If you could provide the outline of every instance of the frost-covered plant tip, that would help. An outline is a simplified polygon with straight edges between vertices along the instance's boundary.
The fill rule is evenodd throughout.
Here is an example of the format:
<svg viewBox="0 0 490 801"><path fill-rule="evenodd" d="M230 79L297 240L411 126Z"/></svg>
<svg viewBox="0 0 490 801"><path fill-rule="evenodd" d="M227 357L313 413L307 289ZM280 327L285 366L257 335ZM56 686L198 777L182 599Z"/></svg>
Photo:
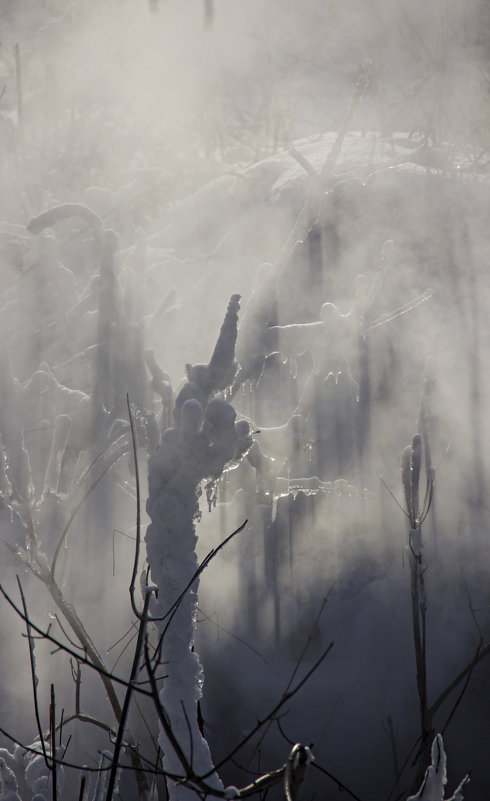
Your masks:
<svg viewBox="0 0 490 801"><path fill-rule="evenodd" d="M442 737L439 733L435 738L432 744L431 755L431 763L428 767L422 784L416 795L410 796L406 801L445 801L445 788L447 783L446 758ZM451 797L446 799L446 801L463 801L463 796L462 791L470 779L467 775L460 783Z"/></svg>

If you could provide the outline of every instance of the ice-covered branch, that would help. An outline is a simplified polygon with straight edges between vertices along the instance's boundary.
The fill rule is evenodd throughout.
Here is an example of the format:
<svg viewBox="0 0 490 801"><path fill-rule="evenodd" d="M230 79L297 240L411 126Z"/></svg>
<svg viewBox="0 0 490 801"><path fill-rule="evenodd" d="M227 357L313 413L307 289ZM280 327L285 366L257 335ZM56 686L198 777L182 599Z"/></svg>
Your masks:
<svg viewBox="0 0 490 801"><path fill-rule="evenodd" d="M239 297L235 294L231 299L213 355L208 365L198 365L188 368L189 381L177 397L174 413L175 426L164 433L160 449L149 459L149 492L147 508L151 521L146 533L147 559L150 566L152 583L158 588L157 598L152 599L151 610L152 618L164 618L172 608L172 618L165 624L161 658L165 659L168 676L158 698L173 736L169 737L169 728L161 720L159 741L164 753L164 770L178 776L182 771L182 756L175 747L175 741L183 751L188 764L195 775L208 775L210 787L221 790L222 784L214 771L208 746L199 729L197 721L197 704L202 694L202 670L197 653L192 649L197 601L198 571L195 522L199 517L198 489L202 479L217 480L228 463L240 460L253 443L247 421L236 422L236 413L232 406L221 398L207 399L215 392L232 383L236 370L234 358L239 302ZM170 786L170 797L180 801L194 796L192 791L182 785Z"/></svg>

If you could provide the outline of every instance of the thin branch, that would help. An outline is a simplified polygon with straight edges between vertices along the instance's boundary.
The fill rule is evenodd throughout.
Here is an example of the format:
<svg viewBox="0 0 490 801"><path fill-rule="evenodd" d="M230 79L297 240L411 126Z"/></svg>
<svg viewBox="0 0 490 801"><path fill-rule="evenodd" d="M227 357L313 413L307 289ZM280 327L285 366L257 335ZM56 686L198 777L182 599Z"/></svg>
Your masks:
<svg viewBox="0 0 490 801"><path fill-rule="evenodd" d="M386 801L389 801L393 794L399 782L401 777L409 762L414 751L422 739L420 735L414 743L408 753L399 771L397 776L395 777L395 781L387 797Z"/></svg>
<svg viewBox="0 0 490 801"><path fill-rule="evenodd" d="M133 629L136 629L136 623L133 622L128 630L115 642L110 646L107 648L106 653L108 653L120 643L130 634L131 634ZM137 636L137 631L135 631L132 636Z"/></svg>
<svg viewBox="0 0 490 801"><path fill-rule="evenodd" d="M182 592L164 615L160 617L154 617L148 618L148 622L160 622L168 619L154 651L154 659L156 659L156 655L160 653L164 637L184 597L193 584L212 560L230 541L233 538L243 530L249 521L245 520L243 524L240 526L227 537L215 548L210 551L198 567Z"/></svg>
<svg viewBox="0 0 490 801"><path fill-rule="evenodd" d="M382 720L382 726L390 742L392 753L393 758L394 770L395 777L399 776L398 751L397 753L395 730L391 716L388 716L386 723Z"/></svg>
<svg viewBox="0 0 490 801"><path fill-rule="evenodd" d="M132 695L134 687L134 681L138 672L138 667L142 651L145 632L146 621L149 604L151 596L151 592L147 590L145 597L144 605L139 628L137 643L135 649L129 683L127 687L118 727L117 736L113 754L112 765L107 791L106 801L111 801L113 795L117 773L117 767L121 750Z"/></svg>
<svg viewBox="0 0 490 801"><path fill-rule="evenodd" d="M43 755L46 766L50 771L51 769L46 750L40 716L37 691L38 680L36 674L35 660L34 653L34 648L31 635L31 625L29 621L25 597L19 577L20 576L16 576L24 613L23 618L26 624L30 661L31 675L33 691L34 709L37 727Z"/></svg>
<svg viewBox="0 0 490 801"><path fill-rule="evenodd" d="M71 645L75 648L83 651L84 649L82 645L79 645L73 641L65 630L61 622L57 613L54 613L54 617L60 628L70 644Z"/></svg>
<svg viewBox="0 0 490 801"><path fill-rule="evenodd" d="M316 759L312 762L312 766L319 770L330 778L337 786L340 792L344 791L357 801L363 801L354 793L339 779L326 769L317 763ZM282 727L281 719L276 716L275 722L283 739L292 747L296 744L289 738Z"/></svg>
<svg viewBox="0 0 490 801"><path fill-rule="evenodd" d="M160 748L159 744L155 738L154 733L151 729L138 701L138 697L135 697L134 702L144 726L152 743L155 750L156 756L156 761L161 763Z"/></svg>
<svg viewBox="0 0 490 801"><path fill-rule="evenodd" d="M267 661L263 655L249 643L244 640L226 628L221 625L218 621L213 620L213 618L205 613L201 606L199 606L198 609L199 614L203 616L203 620L199 620L198 623L200 623L204 621L208 621L217 628L220 633L222 631L248 648L254 653L266 664L268 664Z"/></svg>
<svg viewBox="0 0 490 801"><path fill-rule="evenodd" d="M63 759L55 758L56 764L66 768L87 772L98 773L102 771L107 772L111 770L112 764L105 767L98 766L92 768L84 764L71 763ZM6 737L10 741L21 748L26 752L39 756L44 756L41 750L26 745L0 726L0 733ZM132 765L121 764L116 767L121 770L131 771L137 773L144 774L150 771L155 774L154 764L140 756L141 761L147 763L147 767L136 767ZM168 776L171 778L179 779L179 777L162 770L157 772L157 775ZM135 749L128 746L133 751Z"/></svg>
<svg viewBox="0 0 490 801"><path fill-rule="evenodd" d="M136 495L136 541L133 568L129 590L132 610L136 617L141 620L142 616L136 606L135 599L135 587L138 568L140 548L141 530L141 509L140 486L136 436L130 402L128 392L127 397L127 404L131 433L135 473Z"/></svg>
<svg viewBox="0 0 490 801"><path fill-rule="evenodd" d="M75 708L76 714L80 714L80 702L81 680L81 670L80 663L76 660L76 669L72 658L70 658L70 663L72 675L75 685Z"/></svg>
<svg viewBox="0 0 490 801"><path fill-rule="evenodd" d="M346 792L349 796L357 801L362 801L362 799L352 791L344 784L331 773L326 769L320 765L316 761L312 763L312 767L320 771L329 778L335 783L336 783L340 792Z"/></svg>
<svg viewBox="0 0 490 801"><path fill-rule="evenodd" d="M474 667L484 658L490 654L490 644L479 650L477 658L473 658L469 664L449 683L445 689L439 696L429 709L429 714L433 717L453 691L466 676L473 671Z"/></svg>
<svg viewBox="0 0 490 801"><path fill-rule="evenodd" d="M59 649L73 657L82 664L86 665L97 672L99 675L125 687L128 687L128 682L98 665L93 663L89 658L81 656L73 650L40 628L29 619L16 605L9 596L0 584L0 591L9 604L24 622L28 623L30 627L44 638L56 645ZM136 691L148 697L152 697L152 693L141 688L135 687Z"/></svg>
<svg viewBox="0 0 490 801"><path fill-rule="evenodd" d="M241 798L249 796L268 789L273 786L279 783L283 780L284 772L285 769L283 765L281 768L261 776L248 785L242 788L238 792L238 797Z"/></svg>
<svg viewBox="0 0 490 801"><path fill-rule="evenodd" d="M62 738L64 722L65 721L64 714L64 708L62 708L60 723L58 729L59 727L60 736L59 741L59 745L61 748L62 742Z"/></svg>
<svg viewBox="0 0 490 801"><path fill-rule="evenodd" d="M475 656L472 664L470 670L469 670L464 684L443 727L442 728L441 733L443 736L456 711L465 693L472 676L475 667L478 661L479 654L481 650L482 646L482 641L480 641L476 650Z"/></svg>
<svg viewBox="0 0 490 801"><path fill-rule="evenodd" d="M323 600L319 610L311 628L307 639L303 648L297 660L294 668L283 693L283 697L287 695L293 681L302 662L316 630L321 616L335 585L333 583ZM256 753L266 736L273 722L273 717L271 717L268 724L262 733L262 734L254 748L246 766L248 769Z"/></svg>
<svg viewBox="0 0 490 801"><path fill-rule="evenodd" d="M410 519L409 515L400 503L387 483L381 475L378 475L379 478L386 490L388 491L392 498L400 509L406 518Z"/></svg>
<svg viewBox="0 0 490 801"><path fill-rule="evenodd" d="M115 738L117 733L115 729L108 724L87 713L77 712L74 714L64 718L63 725L66 725L75 720L93 725L106 732L111 737ZM60 725L56 728L60 730Z"/></svg>
<svg viewBox="0 0 490 801"><path fill-rule="evenodd" d="M467 597L469 610L474 623L478 633L480 643L484 642L483 641L483 636L475 613L476 611L473 606L470 592L465 578L463 566L461 566L461 573L463 584Z"/></svg>
<svg viewBox="0 0 490 801"><path fill-rule="evenodd" d="M205 784L200 776L194 776L187 778L157 768L155 763L141 757L142 761L147 762L147 767L135 768L129 765L121 764L117 765L118 770L134 771L146 773L150 772L155 776L160 776L171 779L177 782L185 782L190 789L220 798L225 798L225 791L217 790ZM238 790L238 798L248 797L280 782L284 773L284 766L261 776L248 785ZM56 759L56 763L66 768L72 769L86 773L93 773L98 774L112 770L112 765L94 767L68 762L64 759ZM4 729L0 727L0 733L16 745L22 748L25 752L41 756L43 752L30 746L27 746ZM147 665L150 662L148 653ZM356 796L351 796L360 801Z"/></svg>
<svg viewBox="0 0 490 801"><path fill-rule="evenodd" d="M65 760L67 751L71 742L72 738L72 735L70 734L67 741L66 745L63 751L63 754L62 761ZM60 727L60 731L61 733L61 729Z"/></svg>
<svg viewBox="0 0 490 801"><path fill-rule="evenodd" d="M50 733L51 737L50 739L51 755L56 757L56 720L55 716L56 712L55 703L55 697L54 684L51 682L50 693L51 697L50 702ZM57 771L56 760L53 760L50 767L52 774L52 801L57 801Z"/></svg>
<svg viewBox="0 0 490 801"><path fill-rule="evenodd" d="M130 638L126 644L122 649L120 653L115 661L113 665L112 670L116 670L115 669L118 663L128 648L136 637L137 637L138 633L139 632L135 631Z"/></svg>
<svg viewBox="0 0 490 801"><path fill-rule="evenodd" d="M73 521L78 512L89 496L96 488L100 482L109 471L121 458L127 454L127 449L125 448L106 467L85 494L75 507L70 516L61 535L54 553L50 571L51 578L54 580L57 561L60 551Z"/></svg>
<svg viewBox="0 0 490 801"><path fill-rule="evenodd" d="M181 698L180 703L186 724L187 729L189 737L190 757L190 762L191 770L193 770L192 766L194 762L194 744L193 739L192 732L189 719L185 707L183 700Z"/></svg>
<svg viewBox="0 0 490 801"><path fill-rule="evenodd" d="M256 724L229 753L229 754L216 764L212 771L204 774L202 778L207 778L214 770L218 770L242 748L248 742L252 739L263 726L276 717L280 709L292 698L297 694L325 659L335 644L331 642L328 647L314 664L301 681L291 690L287 693L282 695L280 699L274 707L263 719L258 721Z"/></svg>
<svg viewBox="0 0 490 801"><path fill-rule="evenodd" d="M289 738L286 734L282 726L281 719L280 717L276 717L275 722L283 739L292 747L295 745L294 741Z"/></svg>

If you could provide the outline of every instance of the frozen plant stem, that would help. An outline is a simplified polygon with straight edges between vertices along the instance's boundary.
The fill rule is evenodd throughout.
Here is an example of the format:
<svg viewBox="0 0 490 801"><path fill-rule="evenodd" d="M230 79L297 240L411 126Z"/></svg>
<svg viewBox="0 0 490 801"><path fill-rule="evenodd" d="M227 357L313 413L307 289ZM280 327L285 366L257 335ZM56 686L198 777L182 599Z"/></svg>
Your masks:
<svg viewBox="0 0 490 801"><path fill-rule="evenodd" d="M187 365L188 381L177 397L174 413L175 427L165 430L159 450L149 459L149 493L147 511L151 521L146 533L147 559L155 592L150 604L151 620L157 623L160 645L154 658L157 665L163 658L167 676L159 696L159 706L165 713L160 718L159 744L164 754L163 767L169 776L181 776L184 769L188 776L208 776L207 783L214 790L222 790L222 784L214 769L208 745L198 728L197 705L202 695L203 672L198 655L192 648L197 605L198 571L195 522L200 516L198 494L201 482L206 479L216 483L227 463L239 460L251 445L248 422L235 422L236 415L232 406L214 395L232 385L236 370L234 357L240 296L234 295L230 301L215 349L208 365ZM187 801L195 797L194 791L181 782L169 785L169 801ZM211 491L207 502L213 503Z"/></svg>
<svg viewBox="0 0 490 801"><path fill-rule="evenodd" d="M423 553L421 525L428 510L427 504L430 500L432 489L429 483L422 512L420 508L419 490L422 454L422 438L420 434L415 434L410 445L405 448L401 457L401 465L402 481L405 497L407 514L410 526L409 532L408 557L410 570L411 590L412 621L416 668L416 679L419 702L421 744L415 785L419 786L430 760L431 747L435 734L433 723L433 716L428 706L427 693L426 628L426 620L427 606L424 577Z"/></svg>

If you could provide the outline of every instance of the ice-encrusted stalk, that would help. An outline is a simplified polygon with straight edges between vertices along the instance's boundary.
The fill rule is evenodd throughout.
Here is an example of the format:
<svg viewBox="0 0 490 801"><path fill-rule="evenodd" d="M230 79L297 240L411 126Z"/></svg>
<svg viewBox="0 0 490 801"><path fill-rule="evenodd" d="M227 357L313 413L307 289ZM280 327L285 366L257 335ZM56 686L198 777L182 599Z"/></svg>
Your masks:
<svg viewBox="0 0 490 801"><path fill-rule="evenodd" d="M177 399L175 418L177 424L165 432L159 450L149 459L149 493L147 511L151 520L146 533L147 560L150 567L152 583L158 590L150 608L152 618L163 618L156 624L162 645L161 658L164 664L160 670L166 675L158 698L171 728L172 739L178 743L178 749L173 746L164 729L160 727L159 743L164 754L163 768L171 774L186 777L186 760L194 775L207 775L206 783L221 790L222 784L214 770L209 747L198 727L197 704L202 695L203 670L193 646L198 584L197 578L181 599L171 616L167 615L195 575L198 565L195 547L197 539L195 524L199 516L198 490L203 479L217 480L228 462L240 459L251 445L249 426L243 421L235 423L235 410L225 400L211 396L220 389L226 374L233 381L234 350L239 296L232 296L210 365L200 367L208 369L189 369L191 379ZM183 783L169 783L170 801L182 801L195 798L195 793ZM185 755L184 761L178 753L179 748Z"/></svg>
<svg viewBox="0 0 490 801"><path fill-rule="evenodd" d="M427 512L427 506L420 508L419 488L422 459L422 437L417 432L412 438L412 443L403 450L401 458L401 472L408 519L410 524L408 549L407 550L410 570L411 586L412 621L416 668L416 679L420 713L421 741L417 773L415 783L419 786L427 766L430 762L431 747L435 733L433 722L433 714L428 704L427 675L426 626L427 605L424 574L422 533L421 526Z"/></svg>

